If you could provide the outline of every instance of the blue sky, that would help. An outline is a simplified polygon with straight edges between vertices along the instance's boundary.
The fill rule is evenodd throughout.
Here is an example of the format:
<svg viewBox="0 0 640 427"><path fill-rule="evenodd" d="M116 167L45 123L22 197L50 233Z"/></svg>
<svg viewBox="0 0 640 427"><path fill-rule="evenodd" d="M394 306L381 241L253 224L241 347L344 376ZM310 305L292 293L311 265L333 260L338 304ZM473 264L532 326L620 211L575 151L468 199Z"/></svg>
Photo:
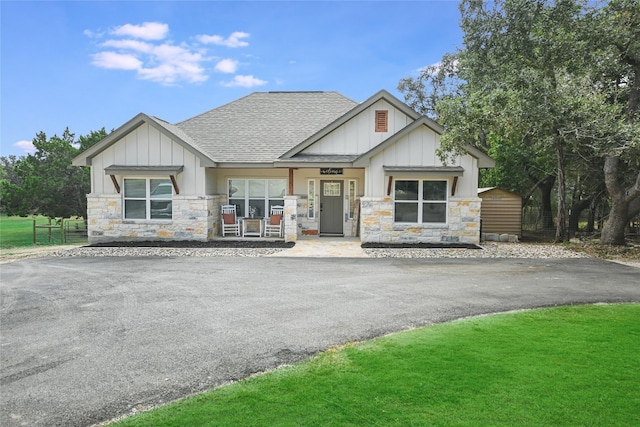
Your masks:
<svg viewBox="0 0 640 427"><path fill-rule="evenodd" d="M337 91L360 103L382 88L403 99L396 89L400 78L417 75L419 68L438 62L443 55L460 47L462 38L456 1L59 1L2 1L0 5L0 142L0 155L25 155L36 132L43 131L49 136L60 135L67 126L77 137L104 127L110 132L141 112L175 123L212 109L256 91L285 91L308 90Z"/></svg>

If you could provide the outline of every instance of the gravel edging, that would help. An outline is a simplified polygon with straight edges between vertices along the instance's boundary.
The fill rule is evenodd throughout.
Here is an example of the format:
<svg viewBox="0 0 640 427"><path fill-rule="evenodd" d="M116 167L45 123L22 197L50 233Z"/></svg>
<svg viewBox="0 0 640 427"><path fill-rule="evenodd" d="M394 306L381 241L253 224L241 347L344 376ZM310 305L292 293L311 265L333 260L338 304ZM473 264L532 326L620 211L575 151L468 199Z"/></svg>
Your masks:
<svg viewBox="0 0 640 427"><path fill-rule="evenodd" d="M584 253L574 252L560 246L541 244L507 243L486 242L480 245L480 249L458 248L410 248L406 247L374 248L363 248L363 253L367 256L373 258L591 258ZM118 246L92 247L86 246L54 252L51 256L62 257L99 257L103 256L122 257L238 257L256 257L273 255L287 250L289 248L279 247L202 247L195 248L175 247Z"/></svg>
<svg viewBox="0 0 640 427"><path fill-rule="evenodd" d="M384 258L388 257L397 258L591 258L589 255L582 253L572 251L560 246L544 244L510 243L484 242L479 245L481 249L447 248L431 248L427 249L411 248L375 249L364 249L364 251L369 257L376 258Z"/></svg>

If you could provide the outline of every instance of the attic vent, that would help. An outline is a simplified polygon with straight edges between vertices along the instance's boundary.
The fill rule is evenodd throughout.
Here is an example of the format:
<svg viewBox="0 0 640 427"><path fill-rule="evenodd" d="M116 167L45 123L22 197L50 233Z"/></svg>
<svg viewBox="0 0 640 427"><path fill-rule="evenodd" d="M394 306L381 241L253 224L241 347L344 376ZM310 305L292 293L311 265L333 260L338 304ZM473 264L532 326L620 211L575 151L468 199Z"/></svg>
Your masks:
<svg viewBox="0 0 640 427"><path fill-rule="evenodd" d="M386 110L376 110L375 113L375 132L387 132L388 130L388 111Z"/></svg>

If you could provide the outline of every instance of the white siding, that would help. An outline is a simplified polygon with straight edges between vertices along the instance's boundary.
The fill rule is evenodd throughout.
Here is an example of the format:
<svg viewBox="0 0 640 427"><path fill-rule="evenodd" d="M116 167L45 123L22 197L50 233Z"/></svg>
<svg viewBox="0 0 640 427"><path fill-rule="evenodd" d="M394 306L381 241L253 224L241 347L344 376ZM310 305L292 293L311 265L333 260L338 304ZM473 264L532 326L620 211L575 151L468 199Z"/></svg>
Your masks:
<svg viewBox="0 0 640 427"><path fill-rule="evenodd" d="M301 152L305 154L344 154L349 155L365 153L408 125L412 121L408 116L385 101L380 100L363 112L336 129L326 136ZM388 132L375 132L375 110L388 110Z"/></svg>
<svg viewBox="0 0 640 427"><path fill-rule="evenodd" d="M421 126L412 132L385 148L370 159L366 191L367 196L381 197L386 196L388 184L388 176L385 177L384 166L398 166L402 167L411 166L445 166L435 152L439 147L439 134L425 126ZM477 193L477 183L478 179L477 160L469 155L459 157L454 163L448 163L447 166L461 166L465 169L463 176L459 177L456 187L455 197L475 197ZM450 174L439 176L429 175L428 178L439 179L448 179L451 185L453 178Z"/></svg>
<svg viewBox="0 0 640 427"><path fill-rule="evenodd" d="M104 168L112 165L127 166L184 166L183 171L176 178L181 195L205 195L205 169L201 167L199 159L191 152L182 145L147 124L143 124L93 158L91 170L92 176L92 193L103 194L112 194L116 192L110 177L104 173ZM116 176L121 186L123 176Z"/></svg>

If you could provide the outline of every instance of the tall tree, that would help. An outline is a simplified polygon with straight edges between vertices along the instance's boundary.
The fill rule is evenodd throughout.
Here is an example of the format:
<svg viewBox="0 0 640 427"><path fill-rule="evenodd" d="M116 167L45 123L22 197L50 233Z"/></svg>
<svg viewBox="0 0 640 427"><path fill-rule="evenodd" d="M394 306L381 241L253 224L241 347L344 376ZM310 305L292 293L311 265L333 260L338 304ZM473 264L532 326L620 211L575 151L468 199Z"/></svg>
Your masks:
<svg viewBox="0 0 640 427"><path fill-rule="evenodd" d="M431 107L447 131L442 139L441 154L443 158L458 154L465 143L474 142L481 147L501 140L508 152L527 153L530 159L554 159L557 194L556 240L567 240L567 173L587 169L571 167L567 170L568 158L589 163L594 156L603 157L605 153L629 153L635 137L633 130L624 120L619 99L596 76L603 74L602 66L611 67L619 74L620 69L604 53L602 33L606 27L601 9L591 10L583 0L498 0L490 3L480 0L463 0L460 7L462 17L461 24L464 34L464 47L454 56L459 85L457 89L438 92L435 102L428 97L413 98ZM638 3L630 0L613 0L622 4L624 13L630 8L637 11ZM631 191L617 188L629 198L635 198L632 186ZM626 43L624 50L628 52L634 44ZM617 170L609 164L609 176ZM634 87L634 81L626 80L627 86ZM629 213L624 201L622 212ZM627 69L624 75L627 80L631 74ZM405 89L420 89L418 84ZM536 182L544 182L545 175ZM436 83L442 80L431 78ZM612 192L616 187L608 186Z"/></svg>
<svg viewBox="0 0 640 427"><path fill-rule="evenodd" d="M601 151L605 158L604 170L606 186L610 197L611 207L608 220L602 230L601 242L605 244L620 245L625 243L624 230L631 219L637 215L640 201L640 130L638 125L640 97L640 4L635 0L612 0L602 9L597 11L594 25L601 37L600 50L601 64L598 68L598 81L609 95L609 102L624 105L624 123L619 125L627 132L627 137L607 141Z"/></svg>
<svg viewBox="0 0 640 427"><path fill-rule="evenodd" d="M79 146L85 149L99 141L107 135L104 128L81 138L79 142L75 142L75 136L66 128L61 137L55 135L49 139L44 132L39 132L33 140L33 144L36 149L35 153L20 159L16 162L14 170L17 180L13 182L5 179L0 185L0 194L2 198L4 211L10 215L20 215L41 214L51 218L58 217L83 216L86 214L86 195L90 190L90 183L89 172L86 168L76 168L71 165L73 157L80 152Z"/></svg>

